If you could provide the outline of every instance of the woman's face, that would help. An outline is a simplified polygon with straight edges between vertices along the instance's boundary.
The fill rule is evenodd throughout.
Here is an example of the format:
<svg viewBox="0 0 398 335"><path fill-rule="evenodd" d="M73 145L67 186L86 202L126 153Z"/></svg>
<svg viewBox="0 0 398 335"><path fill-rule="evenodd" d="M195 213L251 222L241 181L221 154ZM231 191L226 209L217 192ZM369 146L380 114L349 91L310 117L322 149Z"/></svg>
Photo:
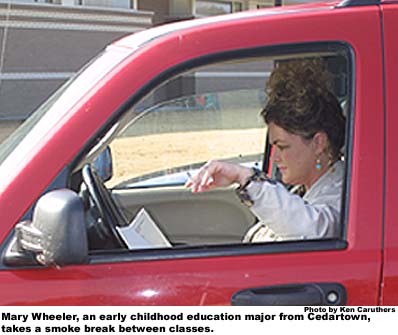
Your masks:
<svg viewBox="0 0 398 335"><path fill-rule="evenodd" d="M320 170L316 169L316 160L322 150L314 139L307 140L300 136L289 132L271 122L268 127L270 142L273 146L272 157L273 162L276 163L282 175L282 181L287 184L296 185L304 185L308 188L312 186L322 173L323 168Z"/></svg>

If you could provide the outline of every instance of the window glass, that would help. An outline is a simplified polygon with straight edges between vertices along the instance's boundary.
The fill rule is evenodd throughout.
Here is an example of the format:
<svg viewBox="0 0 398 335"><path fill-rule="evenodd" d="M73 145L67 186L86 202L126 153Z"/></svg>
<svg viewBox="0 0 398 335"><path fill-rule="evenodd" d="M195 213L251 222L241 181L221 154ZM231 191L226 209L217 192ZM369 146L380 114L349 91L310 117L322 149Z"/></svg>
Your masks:
<svg viewBox="0 0 398 335"><path fill-rule="evenodd" d="M123 187L142 185L144 181L155 185L156 181L164 180L180 171L194 169L210 159L221 159L259 165L264 150L266 133L259 112L265 100L264 87L264 80L273 64L269 61L254 61L247 63L235 62L211 66L181 75L155 91L134 109L140 115L112 144L115 162L114 176L108 184L117 185L124 180ZM180 185L186 181L187 175L181 175ZM126 178L131 181L126 185ZM138 167L136 161L141 161ZM165 177L154 179L159 176Z"/></svg>
<svg viewBox="0 0 398 335"><path fill-rule="evenodd" d="M198 15L202 15L207 16L216 15L227 14L232 12L232 2L222 2L212 1L198 0L195 4L195 8L197 16Z"/></svg>
<svg viewBox="0 0 398 335"><path fill-rule="evenodd" d="M234 12L238 12L243 10L243 4L240 2L233 2L233 10Z"/></svg>
<svg viewBox="0 0 398 335"><path fill-rule="evenodd" d="M205 163L211 160L236 164L246 167L263 169L267 162L271 162L266 172L274 178L279 179L269 155L280 149L278 145L268 151L267 132L271 130L265 125L261 112L270 99L265 88L272 72L282 65L297 61L320 61L330 74L330 89L338 106L347 114L349 91L347 58L343 53L325 52L240 59L208 65L178 75L157 88L127 112L125 117L110 131L118 133L110 143L113 166L113 176L106 183L129 221L140 220L153 222L169 245L157 240L151 247L167 247L218 244L233 244L245 242L275 242L281 240L303 240L317 238L312 235L307 236L296 233L280 238L271 230L266 232L267 237L250 240L246 239L258 222L263 223L263 219L236 195L236 184L201 193L193 193L185 185ZM339 221L332 232L325 232L325 237L337 237L341 231ZM285 192L299 192L287 183L278 182ZM340 206L332 215L339 219ZM340 181L334 181L340 191L342 176ZM299 160L301 152L293 160ZM341 190L335 197L341 198ZM299 200L304 204L308 200Z"/></svg>

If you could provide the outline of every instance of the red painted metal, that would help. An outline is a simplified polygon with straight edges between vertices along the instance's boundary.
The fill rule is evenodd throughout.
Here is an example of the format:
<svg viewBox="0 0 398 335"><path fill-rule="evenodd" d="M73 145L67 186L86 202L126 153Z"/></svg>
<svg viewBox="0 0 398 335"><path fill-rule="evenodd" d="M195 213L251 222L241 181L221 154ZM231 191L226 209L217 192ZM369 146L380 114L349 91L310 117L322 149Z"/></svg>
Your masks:
<svg viewBox="0 0 398 335"><path fill-rule="evenodd" d="M381 0L381 2L380 0L381 4L397 4L398 2L398 0Z"/></svg>
<svg viewBox="0 0 398 335"><path fill-rule="evenodd" d="M149 81L172 66L213 53L262 46L327 41L340 41L352 47L355 65L354 90L355 96L352 168L348 173L350 182L348 216L346 235L348 246L347 250L296 253L129 262L114 264L69 266L59 269L0 270L0 304L59 305L153 305L166 305L229 304L232 294L243 288L305 282L339 282L347 288L349 305L375 305L379 303L382 264L384 177L384 146L382 49L379 8L375 6L344 8L316 4L302 9L274 9L258 14L243 15L197 25L169 33L143 45L102 80L76 106L64 106L69 110L41 140L33 151L8 171L10 177L0 191L0 239L4 239L20 218L52 180L77 154L81 148L127 99ZM392 224L397 215L397 190L392 187L387 194L386 205L387 231L398 237ZM391 29L387 42L391 49L387 56L391 63L397 59L396 48L393 44L393 32L397 30L395 10L386 11L386 30ZM395 145L389 151L388 181L397 186ZM386 238L390 261L396 261L397 238ZM384 270L391 275L386 282L386 289L396 287L396 273L392 265ZM391 122L388 135L397 143L396 116L390 116ZM398 84L393 78L389 106L396 109L396 99L392 95ZM116 42L116 47L131 48L131 37ZM397 304L398 298L385 299L381 302ZM390 73L397 73L395 64Z"/></svg>
<svg viewBox="0 0 398 335"><path fill-rule="evenodd" d="M384 261L381 300L381 304L388 305L396 305L398 300L398 228L397 224L398 212L398 208L397 204L398 198L398 152L397 148L398 138L398 132L397 127L398 117L397 113L398 105L397 99L398 81L397 75L398 67L396 60L398 56L398 48L395 37L395 33L398 28L398 23L397 19L398 11L398 5L387 5L382 7L383 17L383 27L385 39L384 47L385 57L385 73L386 81L385 85L386 103L386 173L385 221L384 232L384 246L383 251Z"/></svg>

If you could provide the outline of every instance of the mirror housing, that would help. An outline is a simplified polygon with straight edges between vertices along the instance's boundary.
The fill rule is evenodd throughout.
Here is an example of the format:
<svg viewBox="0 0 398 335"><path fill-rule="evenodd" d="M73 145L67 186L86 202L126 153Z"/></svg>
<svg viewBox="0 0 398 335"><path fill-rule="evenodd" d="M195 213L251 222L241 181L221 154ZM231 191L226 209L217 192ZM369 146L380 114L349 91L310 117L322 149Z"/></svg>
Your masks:
<svg viewBox="0 0 398 335"><path fill-rule="evenodd" d="M111 150L109 146L107 146L96 158L93 162L93 165L101 179L105 182L111 179L113 175L113 170L112 157Z"/></svg>
<svg viewBox="0 0 398 335"><path fill-rule="evenodd" d="M33 213L33 217L32 221L25 221L17 224L15 230L16 233L4 254L4 264L11 266L22 266L38 264L49 266L61 266L69 264L81 264L87 262L88 256L88 246L83 205L81 198L74 192L68 189L60 189L48 193L42 196L38 201Z"/></svg>

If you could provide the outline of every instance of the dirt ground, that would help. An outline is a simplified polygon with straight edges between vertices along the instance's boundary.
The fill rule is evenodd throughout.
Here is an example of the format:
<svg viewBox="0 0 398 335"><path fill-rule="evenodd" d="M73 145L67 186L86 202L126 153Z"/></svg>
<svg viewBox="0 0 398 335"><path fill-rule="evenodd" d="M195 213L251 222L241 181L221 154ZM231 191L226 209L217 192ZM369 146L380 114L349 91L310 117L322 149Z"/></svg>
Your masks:
<svg viewBox="0 0 398 335"><path fill-rule="evenodd" d="M255 129L223 130L200 131L187 133L182 132L140 136L125 137L114 140L111 145L113 160L114 176L106 185L113 186L124 180L154 172L163 171L173 173L173 168L188 165L192 165L214 159L222 159L257 154L263 151L265 135L264 129L256 128ZM0 143L4 141L17 127L22 122L16 121L0 121Z"/></svg>
<svg viewBox="0 0 398 335"><path fill-rule="evenodd" d="M115 140L111 146L114 168L114 176L110 182L110 186L119 183L120 181L153 172L162 171L166 172L175 167L200 163L212 159L223 159L257 154L263 151L265 136L264 129L259 129L232 130L220 130L183 133L174 133L122 138Z"/></svg>

